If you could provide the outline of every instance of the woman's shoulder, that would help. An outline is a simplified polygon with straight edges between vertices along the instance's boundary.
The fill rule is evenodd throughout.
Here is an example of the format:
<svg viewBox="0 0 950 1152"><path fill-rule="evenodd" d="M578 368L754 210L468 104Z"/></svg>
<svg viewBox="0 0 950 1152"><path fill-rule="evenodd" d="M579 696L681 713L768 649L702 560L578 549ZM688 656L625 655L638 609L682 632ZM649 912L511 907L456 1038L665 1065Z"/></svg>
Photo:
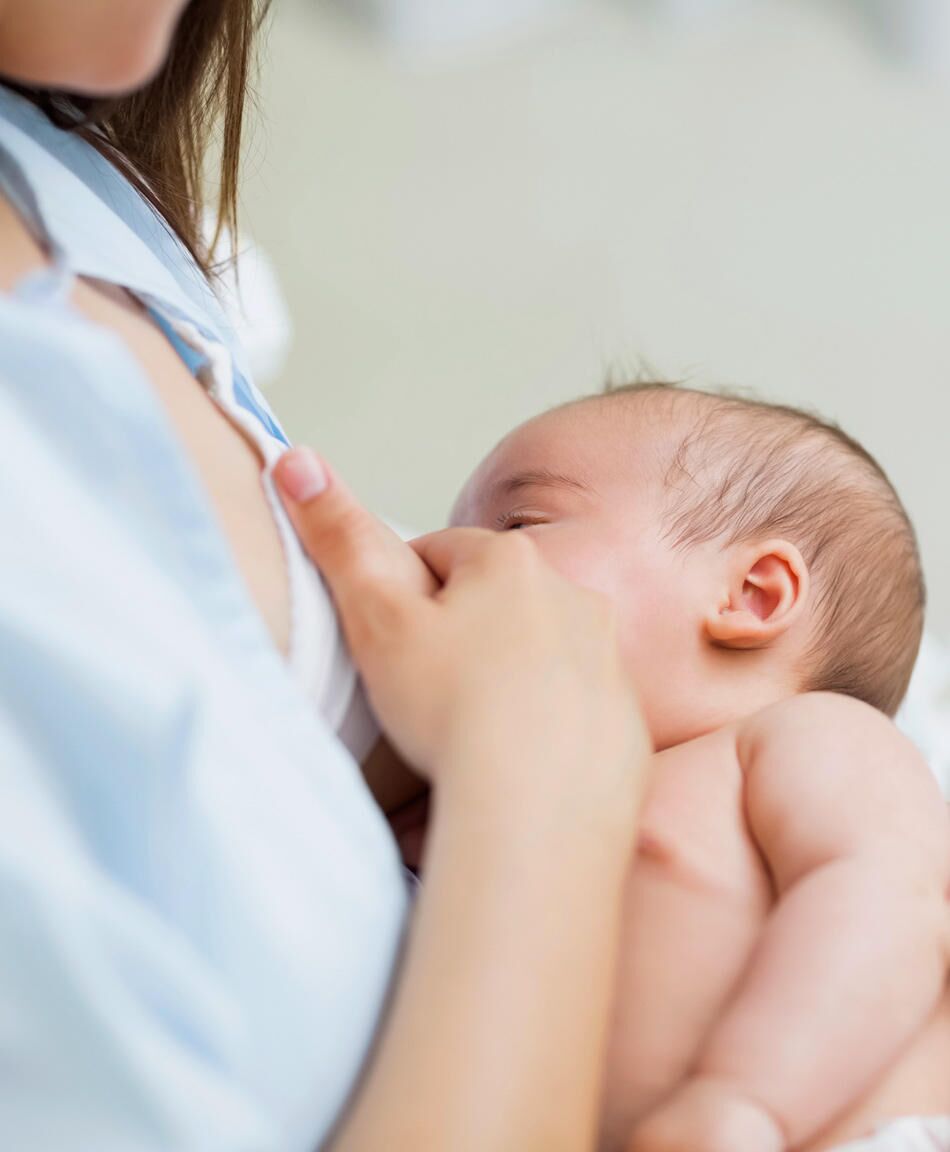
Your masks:
<svg viewBox="0 0 950 1152"><path fill-rule="evenodd" d="M39 273L16 294L0 294L0 408L7 409L0 427L0 441L6 451L14 438L22 443L29 427L35 452L68 450L67 458L74 467L82 458L97 469L116 448L123 424L161 421L161 412L142 381L135 361L113 332L84 322L78 314L54 297L59 287Z"/></svg>
<svg viewBox="0 0 950 1152"><path fill-rule="evenodd" d="M15 195L19 209L32 217L33 225L75 275L119 286L193 323L227 346L240 371L244 369L244 353L211 284L189 253L136 187L88 140L52 125L36 107L0 85L0 195Z"/></svg>

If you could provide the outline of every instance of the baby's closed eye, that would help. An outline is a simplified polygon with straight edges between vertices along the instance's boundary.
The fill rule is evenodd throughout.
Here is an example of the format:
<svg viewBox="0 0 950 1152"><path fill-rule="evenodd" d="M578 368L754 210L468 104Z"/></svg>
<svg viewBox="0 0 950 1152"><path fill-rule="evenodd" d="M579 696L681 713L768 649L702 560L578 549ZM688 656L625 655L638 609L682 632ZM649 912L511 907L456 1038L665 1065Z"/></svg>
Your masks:
<svg viewBox="0 0 950 1152"><path fill-rule="evenodd" d="M532 510L517 509L501 513L495 518L493 526L498 530L503 531L513 530L536 526L549 522L549 517L542 512Z"/></svg>

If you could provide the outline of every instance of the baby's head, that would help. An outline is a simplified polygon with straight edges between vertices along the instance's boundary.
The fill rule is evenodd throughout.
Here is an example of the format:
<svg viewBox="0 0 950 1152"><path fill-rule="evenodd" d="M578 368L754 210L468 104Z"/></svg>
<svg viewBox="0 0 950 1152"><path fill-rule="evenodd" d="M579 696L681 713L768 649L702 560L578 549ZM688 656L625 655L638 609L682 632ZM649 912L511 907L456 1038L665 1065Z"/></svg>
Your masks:
<svg viewBox="0 0 950 1152"><path fill-rule="evenodd" d="M657 748L677 744L740 718L785 696L815 689L851 694L892 715L904 695L920 642L925 594L914 530L891 484L868 453L833 425L795 409L659 384L627 386L565 405L525 423L504 439L469 478L453 510L452 523L530 532L549 563L570 579L607 594L617 607L624 650Z"/></svg>

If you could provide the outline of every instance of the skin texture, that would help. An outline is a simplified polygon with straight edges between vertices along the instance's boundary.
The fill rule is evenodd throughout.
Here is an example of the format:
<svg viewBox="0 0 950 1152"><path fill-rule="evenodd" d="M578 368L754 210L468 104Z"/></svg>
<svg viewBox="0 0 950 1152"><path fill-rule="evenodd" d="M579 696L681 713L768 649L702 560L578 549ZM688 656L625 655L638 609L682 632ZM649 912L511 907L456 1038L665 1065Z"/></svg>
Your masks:
<svg viewBox="0 0 950 1152"><path fill-rule="evenodd" d="M136 89L151 79L164 61L177 21L188 0L0 0L0 75L16 81L88 95L116 95Z"/></svg>
<svg viewBox="0 0 950 1152"><path fill-rule="evenodd" d="M944 993L948 966L950 835L946 811L925 764L885 717L853 699L801 692L798 671L811 637L809 573L793 540L768 540L674 550L664 536L664 466L681 429L641 397L626 396L571 405L535 419L506 438L476 471L457 501L453 521L529 535L547 561L570 579L608 595L616 605L623 650L658 751L626 897L624 932L603 1106L602 1147L633 1152L776 1152L851 1138L898 1114L950 1111L950 1083L933 1081L934 1027L943 1068L950 1060Z"/></svg>

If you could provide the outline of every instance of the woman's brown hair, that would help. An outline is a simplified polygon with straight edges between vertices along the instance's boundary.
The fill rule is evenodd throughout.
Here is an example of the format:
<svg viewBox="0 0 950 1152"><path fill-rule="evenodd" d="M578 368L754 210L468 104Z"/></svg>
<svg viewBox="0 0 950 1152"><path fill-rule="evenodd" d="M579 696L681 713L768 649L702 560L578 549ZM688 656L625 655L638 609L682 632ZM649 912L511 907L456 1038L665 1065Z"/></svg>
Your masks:
<svg viewBox="0 0 950 1152"><path fill-rule="evenodd" d="M271 0L191 0L182 15L168 56L159 74L142 90L117 99L98 99L17 88L32 99L56 124L80 133L102 152L134 183L192 254L206 275L211 275L215 243L224 228L236 235L239 172L243 123L254 69L254 44ZM216 126L221 128L218 168L217 231L209 243L204 238L202 220L205 203L206 156Z"/></svg>

